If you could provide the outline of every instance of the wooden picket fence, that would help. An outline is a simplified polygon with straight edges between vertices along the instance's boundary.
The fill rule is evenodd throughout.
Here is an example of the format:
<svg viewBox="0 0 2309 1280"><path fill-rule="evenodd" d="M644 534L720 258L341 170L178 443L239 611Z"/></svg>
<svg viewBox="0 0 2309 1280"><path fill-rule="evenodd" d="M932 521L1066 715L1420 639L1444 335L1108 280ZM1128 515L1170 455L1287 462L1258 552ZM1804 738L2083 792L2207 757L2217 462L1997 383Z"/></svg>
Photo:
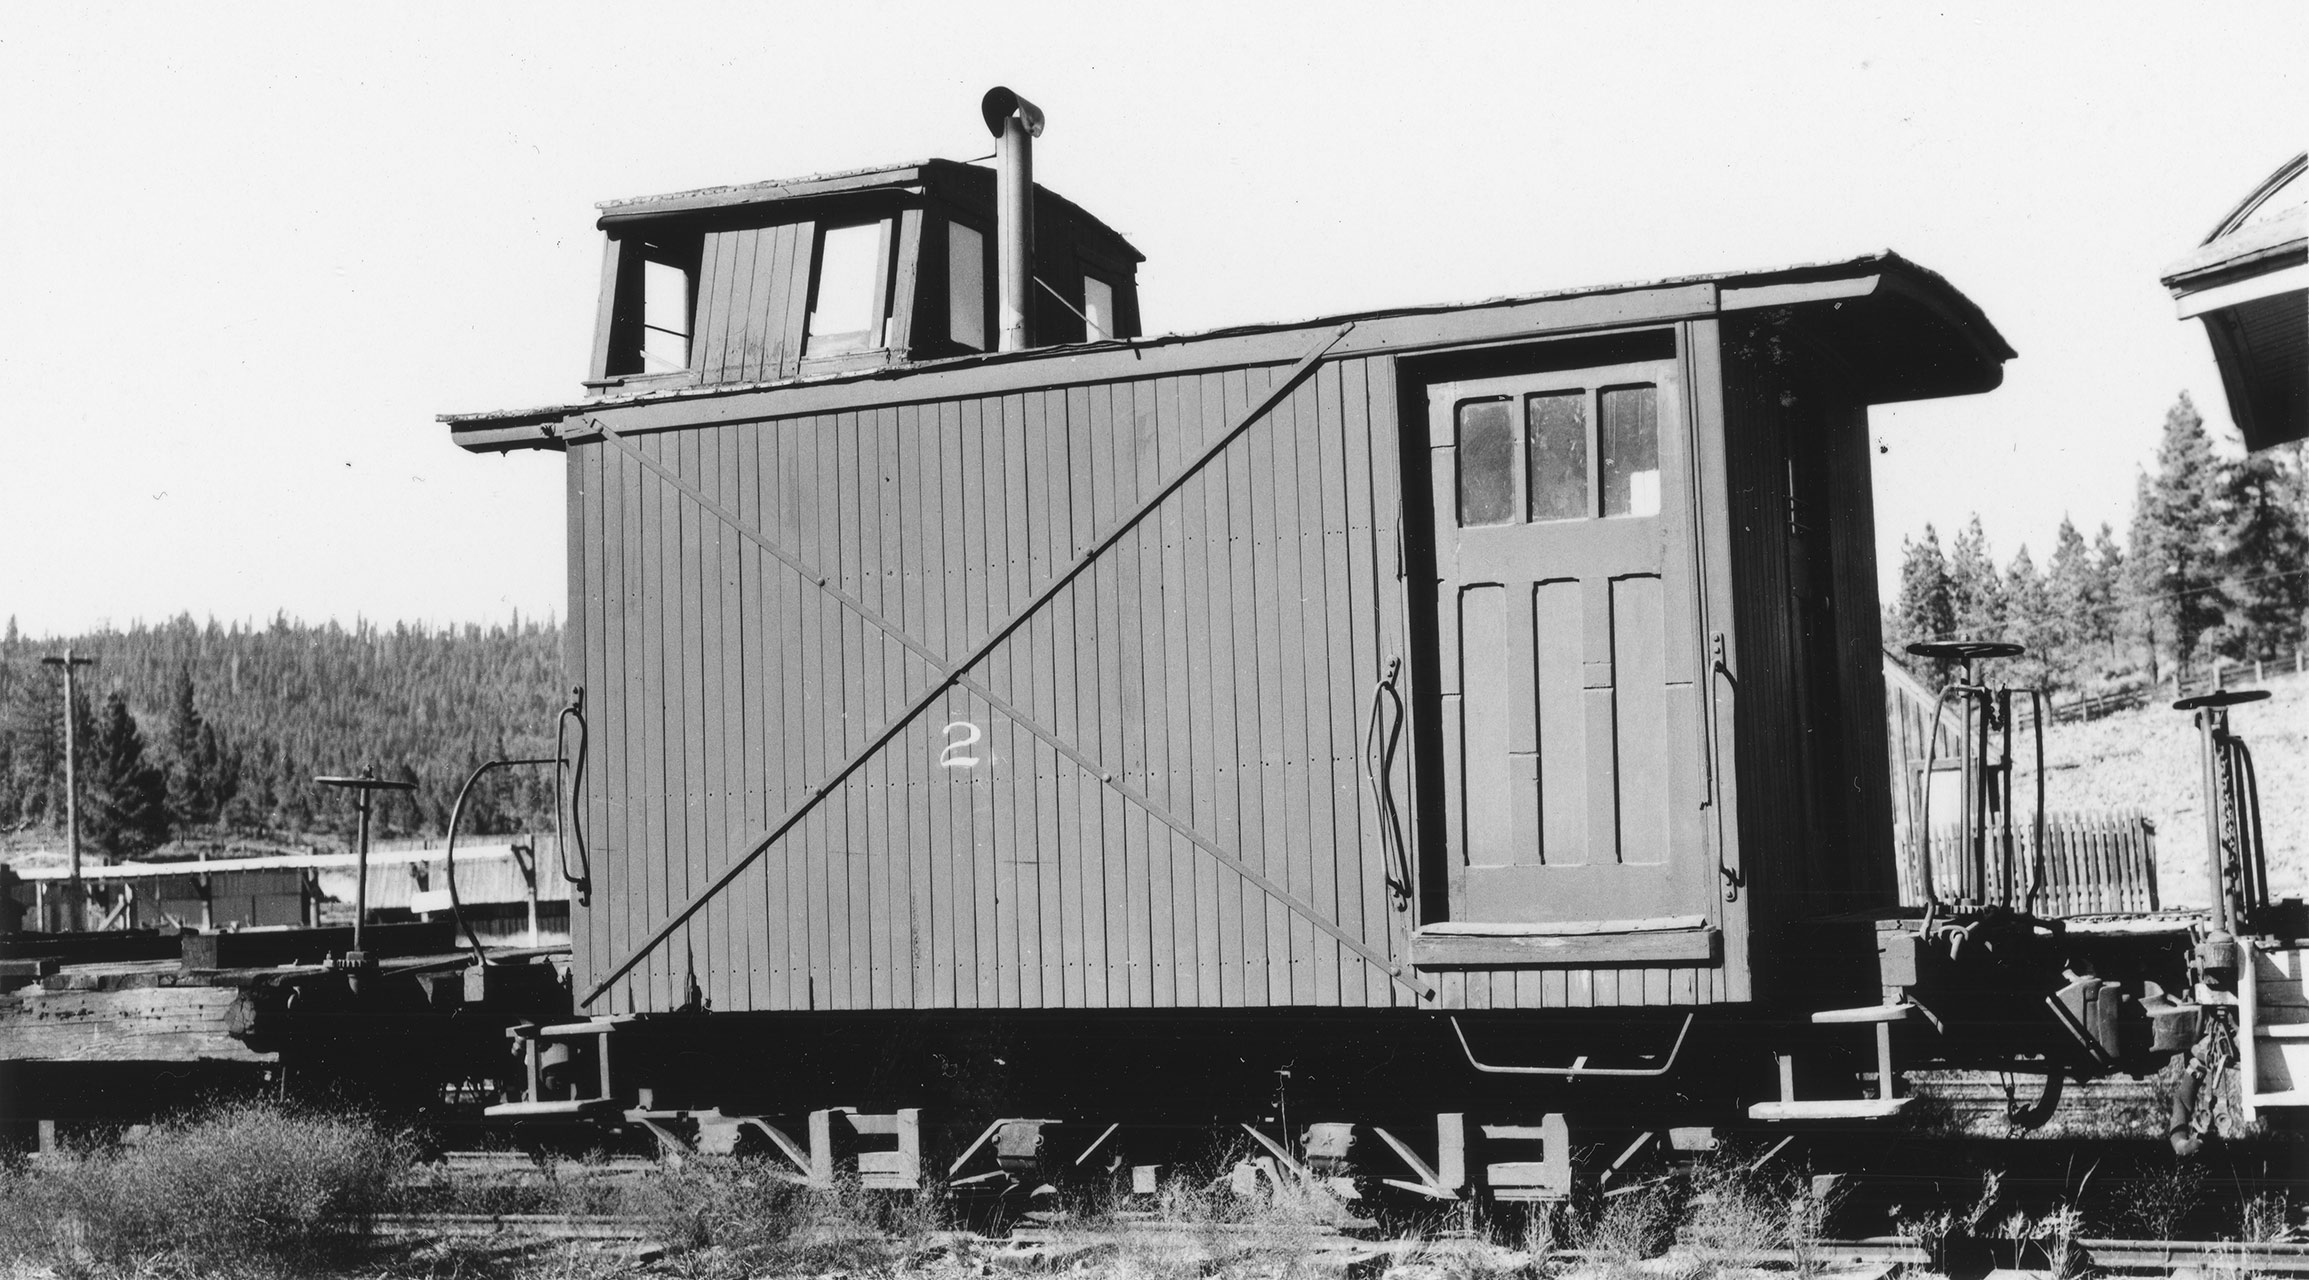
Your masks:
<svg viewBox="0 0 2309 1280"><path fill-rule="evenodd" d="M2309 669L2309 650L2296 650L2291 656L2265 662L2220 663L2195 671L2186 680L2173 673L2154 686L2143 686L2064 702L2053 707L2053 720L2062 723L2094 720L2106 715L2160 701L2167 703L2217 688L2243 688L2263 685L2274 676L2300 674Z"/></svg>
<svg viewBox="0 0 2309 1280"><path fill-rule="evenodd" d="M2044 882L2035 907L2040 916L2055 917L2152 911L2159 909L2153 823L2138 811L2047 814ZM1941 896L1980 896L1977 888L1967 891L1961 834L1956 824L1936 825L1932 842L1933 881ZM1904 833L1898 860L1900 899L1905 906L1922 906L1925 898L1916 882L1913 843ZM2024 894L2033 858L2033 832L2027 823L2015 822L2020 889ZM1992 838L1991 862L1996 861Z"/></svg>

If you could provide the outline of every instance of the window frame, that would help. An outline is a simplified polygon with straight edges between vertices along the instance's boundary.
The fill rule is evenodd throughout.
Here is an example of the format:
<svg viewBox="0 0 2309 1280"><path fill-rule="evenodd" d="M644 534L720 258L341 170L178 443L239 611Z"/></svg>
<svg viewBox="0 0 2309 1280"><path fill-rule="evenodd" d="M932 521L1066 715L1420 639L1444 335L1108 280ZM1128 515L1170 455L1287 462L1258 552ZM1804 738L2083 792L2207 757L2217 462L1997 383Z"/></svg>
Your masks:
<svg viewBox="0 0 2309 1280"><path fill-rule="evenodd" d="M887 350L892 314L892 297L898 218L890 213L875 217L843 222L819 221L814 226L808 291L801 337L802 360L805 364L843 359ZM826 336L844 338L863 334L858 341L830 348L820 348L816 322L824 279L826 240L831 234L868 227L877 229L877 247L870 296L873 316L864 330L847 329Z"/></svg>
<svg viewBox="0 0 2309 1280"><path fill-rule="evenodd" d="M997 267L992 259L993 237L987 230L965 218L948 215L940 218L946 229L941 250L945 257L946 341L962 352L975 354L993 351L997 345L996 323L992 287ZM978 238L976 308L980 340L976 346L966 342L953 332L958 300L955 291L955 229L969 232Z"/></svg>
<svg viewBox="0 0 2309 1280"><path fill-rule="evenodd" d="M634 227L625 234L613 236L609 242L615 265L608 275L607 318L594 385L693 378L697 359L697 330L704 231L696 226ZM652 263L680 271L686 296L682 308L689 327L683 336L684 358L678 367L651 369L647 365L648 301L647 283Z"/></svg>
<svg viewBox="0 0 2309 1280"><path fill-rule="evenodd" d="M1120 339L1119 300L1120 290L1106 275L1098 271L1086 268L1080 271L1081 316L1084 326L1084 342L1114 341ZM1093 319L1094 311L1091 300L1091 288L1094 284L1105 291L1106 301L1104 312L1105 326L1097 325Z"/></svg>
<svg viewBox="0 0 2309 1280"><path fill-rule="evenodd" d="M1552 374L1515 375L1509 380L1525 384L1510 389L1493 389L1494 379L1470 380L1456 385L1450 399L1450 411L1434 429L1448 437L1431 440L1431 446L1450 450L1449 486L1454 527L1475 530L1500 530L1581 522L1652 519L1664 515L1665 487L1653 511L1605 515L1602 404L1606 392L1646 388L1654 394L1652 420L1654 459L1658 460L1660 422L1668 410L1657 401L1664 384L1646 363L1563 370L1564 380L1554 383ZM1584 416L1586 490L1582 515L1533 519L1531 501L1529 405L1537 397L1578 393ZM1462 520L1464 492L1460 436L1461 413L1469 405L1501 402L1511 405L1510 467L1512 488L1511 519L1497 523L1469 525Z"/></svg>

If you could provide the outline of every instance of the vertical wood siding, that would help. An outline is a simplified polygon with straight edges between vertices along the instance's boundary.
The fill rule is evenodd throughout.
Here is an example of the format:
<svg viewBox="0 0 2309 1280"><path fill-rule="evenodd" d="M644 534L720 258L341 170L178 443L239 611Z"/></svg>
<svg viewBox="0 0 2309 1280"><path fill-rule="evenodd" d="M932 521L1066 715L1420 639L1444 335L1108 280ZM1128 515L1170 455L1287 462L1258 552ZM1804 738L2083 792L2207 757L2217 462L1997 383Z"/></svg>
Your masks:
<svg viewBox="0 0 2309 1280"><path fill-rule="evenodd" d="M1828 451L1825 497L1836 601L1836 647L1844 748L1832 786L1843 806L1842 829L1846 834L1837 877L1856 905L1887 905L1896 895L1897 855L1893 845L1893 795L1886 783L1890 771L1883 664L1882 610L1878 583L1870 443L1866 407L1842 388L1826 420L1821 446Z"/></svg>
<svg viewBox="0 0 2309 1280"><path fill-rule="evenodd" d="M1782 349L1768 333L1751 332L1727 350L1724 363L1725 453L1733 619L1739 640L1736 767L1741 778L1737 815L1753 919L1762 930L1796 918L1892 902L1891 813L1882 713L1884 699L1865 409L1799 349ZM1773 946L1768 935L1753 951L1756 983L1782 989L1805 979L1805 962L1795 951ZM1831 600L1828 615L1804 598Z"/></svg>
<svg viewBox="0 0 2309 1280"><path fill-rule="evenodd" d="M674 1009L696 992L718 1010L1392 1004L1410 995L1333 938L964 690L945 695L593 1007L595 1012ZM972 670L992 690L1382 953L1401 955L1407 918L1389 908L1358 766L1365 703L1389 656L1403 653L1394 465L1395 391L1385 360L1326 363ZM571 446L573 664L586 692L594 743L586 802L597 889L573 927L581 990L704 887L937 678L932 666L618 449L597 440ZM630 436L627 440L944 656L964 655L1267 392L1280 369L1237 369ZM778 288L781 228L708 245L706 275ZM706 353L771 366L777 341L755 338L733 305L701 329ZM1670 997L1668 974L1635 971L1621 999Z"/></svg>

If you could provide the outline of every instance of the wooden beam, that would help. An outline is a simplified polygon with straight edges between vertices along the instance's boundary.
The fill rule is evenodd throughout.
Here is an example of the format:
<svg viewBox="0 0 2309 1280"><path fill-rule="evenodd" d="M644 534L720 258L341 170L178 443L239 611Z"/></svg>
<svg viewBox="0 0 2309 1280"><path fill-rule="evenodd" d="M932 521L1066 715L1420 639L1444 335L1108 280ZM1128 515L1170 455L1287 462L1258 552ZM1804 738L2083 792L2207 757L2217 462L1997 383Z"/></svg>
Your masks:
<svg viewBox="0 0 2309 1280"><path fill-rule="evenodd" d="M1452 935L1422 931L1412 936L1411 961L1417 968L1507 968L1548 965L1651 964L1713 963L1721 957L1721 932L1715 928L1639 933L1552 935Z"/></svg>

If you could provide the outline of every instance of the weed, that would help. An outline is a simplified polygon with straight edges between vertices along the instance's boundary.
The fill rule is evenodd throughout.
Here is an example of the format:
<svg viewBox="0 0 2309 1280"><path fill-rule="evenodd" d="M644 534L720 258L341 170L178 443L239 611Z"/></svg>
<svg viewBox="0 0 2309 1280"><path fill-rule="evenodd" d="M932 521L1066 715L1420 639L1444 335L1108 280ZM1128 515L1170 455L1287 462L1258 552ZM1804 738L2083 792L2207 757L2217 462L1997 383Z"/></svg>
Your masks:
<svg viewBox="0 0 2309 1280"><path fill-rule="evenodd" d="M1895 1209L1894 1216L1898 1232L1910 1238L1932 1258L1932 1269L1946 1275L1953 1272L1951 1252L1962 1252L1983 1235L1982 1228L2002 1197L2002 1173L1993 1171L1983 1174L1980 1188L1970 1205L1960 1209L1936 1209L1911 1218Z"/></svg>
<svg viewBox="0 0 2309 1280"><path fill-rule="evenodd" d="M1575 1247L1585 1250L1604 1263L1629 1264L1661 1255L1675 1242L1684 1202L1678 1187L1661 1182L1593 1202L1566 1206L1567 1237Z"/></svg>
<svg viewBox="0 0 2309 1280"><path fill-rule="evenodd" d="M2273 1243L2294 1239L2293 1208L2290 1196L2282 1191L2255 1194L2244 1201L2240 1216L2240 1240L2249 1243Z"/></svg>
<svg viewBox="0 0 2309 1280"><path fill-rule="evenodd" d="M774 1272L890 1272L930 1249L945 1220L943 1199L934 1195L905 1196L868 1192L849 1179L828 1188L805 1188L773 1175L766 1164L752 1160L696 1157L639 1186L637 1207L658 1222L658 1238L671 1248L677 1274L704 1279Z"/></svg>
<svg viewBox="0 0 2309 1280"><path fill-rule="evenodd" d="M2058 1205L2032 1225L2029 1236L2045 1250L2053 1280L2073 1280L2088 1269L2086 1257L2078 1242L2084 1233L2084 1217L2074 1203Z"/></svg>
<svg viewBox="0 0 2309 1280"><path fill-rule="evenodd" d="M2183 1221L2198 1208L2204 1197L2206 1170L2201 1163L2176 1159L2173 1163L2145 1165L2123 1182L2116 1192L2116 1207L2121 1221L2149 1239L2176 1239Z"/></svg>

